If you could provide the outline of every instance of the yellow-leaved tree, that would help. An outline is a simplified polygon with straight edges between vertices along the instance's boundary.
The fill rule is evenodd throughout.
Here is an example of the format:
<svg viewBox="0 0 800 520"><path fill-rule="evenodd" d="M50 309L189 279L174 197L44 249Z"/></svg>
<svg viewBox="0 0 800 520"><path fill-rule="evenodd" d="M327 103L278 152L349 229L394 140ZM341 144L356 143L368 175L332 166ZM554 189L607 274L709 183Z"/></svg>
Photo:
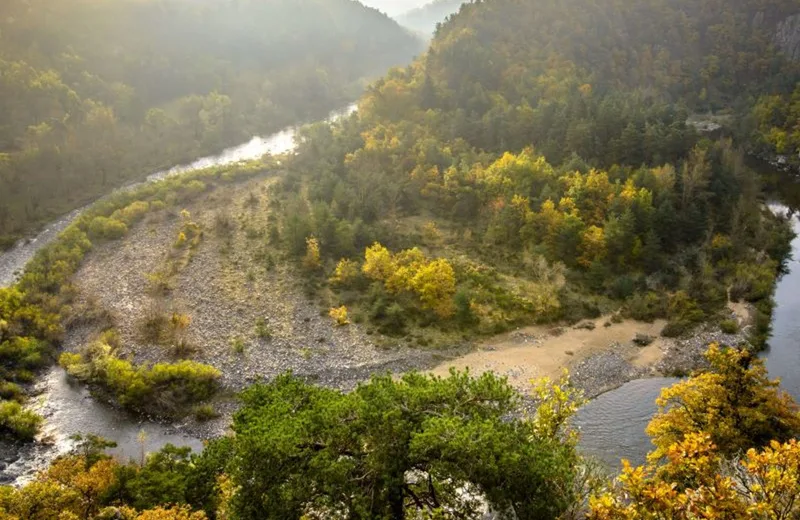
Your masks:
<svg viewBox="0 0 800 520"><path fill-rule="evenodd" d="M623 472L613 489L590 499L589 520L629 520L652 519L689 520L701 519L738 520L791 520L800 518L800 446L795 439L782 444L774 440L767 449L759 450L751 448L741 460L727 461L719 452L707 433L691 433L665 451L666 463L662 465L651 463L646 467L632 467L625 461Z"/></svg>
<svg viewBox="0 0 800 520"><path fill-rule="evenodd" d="M768 379L764 362L747 349L723 347L713 344L705 354L711 368L664 390L657 401L660 410L646 429L657 449L650 456L653 461L666 457L670 448L691 434L707 433L721 454L733 455L755 447L767 446L773 439L784 443L800 434L800 414L797 405L790 396L780 390L778 381Z"/></svg>
<svg viewBox="0 0 800 520"><path fill-rule="evenodd" d="M365 261L362 267L362 272L370 279L381 281L386 281L394 272L396 268L391 254L385 247L377 243L365 250Z"/></svg>
<svg viewBox="0 0 800 520"><path fill-rule="evenodd" d="M303 260L303 264L304 268L310 271L318 270L321 266L321 259L319 241L314 237L308 237L306 240L306 253Z"/></svg>
<svg viewBox="0 0 800 520"><path fill-rule="evenodd" d="M437 259L423 266L418 270L411 281L411 286L420 299L424 308L432 311L442 318L451 317L454 311L453 299L456 289L456 282L454 270L448 261L444 259Z"/></svg>

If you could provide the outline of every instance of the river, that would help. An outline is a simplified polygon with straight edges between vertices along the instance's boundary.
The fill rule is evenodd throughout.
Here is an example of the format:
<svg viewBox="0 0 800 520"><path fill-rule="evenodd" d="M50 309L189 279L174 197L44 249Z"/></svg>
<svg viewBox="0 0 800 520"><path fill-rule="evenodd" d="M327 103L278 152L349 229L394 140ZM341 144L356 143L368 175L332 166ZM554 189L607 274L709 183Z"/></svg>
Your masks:
<svg viewBox="0 0 800 520"><path fill-rule="evenodd" d="M75 434L92 433L116 442L119 446L110 452L124 459L130 458L139 459L144 451L155 451L169 443L181 446L189 446L196 450L203 448L200 440L180 434L174 426L140 420L93 399L84 386L71 382L62 369L56 366L51 368L37 383L37 397L31 407L46 418L40 437L47 442L27 446L22 449L14 445L0 446L0 482L23 483L57 454L67 452L75 443L70 437ZM149 175L145 181L125 186L118 190L131 190L143 184L157 181L184 172L256 159L268 154L284 154L294 149L297 127L290 127L266 137L255 137L246 143L227 149L220 153ZM19 241L13 248L0 255L0 287L11 285L25 266L39 250L51 242L89 206L75 210L49 225L34 238ZM355 103L330 114L325 121L333 121L351 114L358 108Z"/></svg>
<svg viewBox="0 0 800 520"><path fill-rule="evenodd" d="M0 467L0 481L23 483L55 455L70 449L73 443L69 436L79 433L95 433L118 443L113 453L122 458L139 459L144 451L158 450L168 443L200 449L203 445L200 440L181 434L178 427L139 420L93 399L82 385L71 383L60 368L52 367L37 384L41 392L33 407L46 418L43 435L49 442L36 444L23 449L19 458L5 467ZM635 463L642 463L651 446L643 430L655 411L654 401L661 389L677 381L668 377L633 381L598 397L578 411L576 422L582 433L581 448L583 452L598 459L611 469L618 468L623 457ZM793 241L793 258L788 264L788 273L779 280L776 292L776 305L770 349L764 353L771 376L782 378L784 388L796 397L800 397L800 322L795 319L800 313L800 237ZM296 128L288 128L269 137L257 137L242 145L226 150L222 153L151 175L146 183L191 170L257 158L267 153L285 153L293 150ZM50 242L86 208L81 208L53 223L33 239L21 242L0 257L0 287L11 284L16 275L41 247ZM782 206L796 211L800 208L800 182L786 175L781 175L781 184ZM331 114L329 121L351 114L356 108L354 104ZM800 234L800 220L795 216L792 221L796 231ZM133 189L135 184L121 189Z"/></svg>
<svg viewBox="0 0 800 520"><path fill-rule="evenodd" d="M656 410L655 399L663 388L674 383L678 379L656 378L632 381L615 390L602 395L585 406L578 412L576 422L581 431L581 444L583 452L594 457L611 469L619 469L622 457L636 464L644 463L646 454L653 448L643 430ZM773 211L784 213L788 210L794 212L791 222L797 236L792 242L792 257L787 264L788 272L779 279L775 294L776 305L772 322L772 334L768 342L769 347L763 354L771 378L781 378L782 388L800 401L800 295L800 219L796 213L800 208L800 198L792 194L799 194L800 184L797 179L786 174L782 175L781 200L770 206Z"/></svg>

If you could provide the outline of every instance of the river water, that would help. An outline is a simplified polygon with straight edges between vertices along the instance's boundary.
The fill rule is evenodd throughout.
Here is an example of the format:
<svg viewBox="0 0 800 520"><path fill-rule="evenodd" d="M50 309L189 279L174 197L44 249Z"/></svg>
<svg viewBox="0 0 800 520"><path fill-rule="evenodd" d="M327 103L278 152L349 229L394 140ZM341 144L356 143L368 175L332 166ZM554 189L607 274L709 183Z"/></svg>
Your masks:
<svg viewBox="0 0 800 520"><path fill-rule="evenodd" d="M578 412L576 422L582 433L582 450L602 462L611 470L619 469L621 459L625 458L636 464L644 463L646 454L653 448L643 430L656 410L655 399L663 388L674 383L678 379L657 378L633 381L617 389L602 395L585 406ZM763 354L771 378L780 378L783 389L800 401L800 294L800 219L796 213L800 208L800 198L791 194L798 194L799 182L786 174L782 180L782 201L770 205L773 212L786 214L788 210L792 212L791 223L797 236L792 242L792 258L787 263L788 272L781 277L777 284L775 296L776 305L773 316L771 336L768 349Z"/></svg>
<svg viewBox="0 0 800 520"><path fill-rule="evenodd" d="M22 452L22 456L0 472L0 481L15 481L23 484L36 469L42 467L57 454L69 450L73 444L69 436L79 433L94 433L116 442L118 446L112 453L122 458L139 459L144 451L156 451L168 443L200 449L203 445L200 440L181 434L179 425L165 425L140 420L95 400L82 385L71 383L61 368L53 367L40 381L41 394L33 407L46 418L43 435L49 442L32 446ZM579 411L576 422L582 433L581 448L583 452L598 459L610 469L618 468L623 457L635 463L642 463L651 446L643 431L656 409L654 401L661 389L674 383L677 379L655 378L633 381L595 399ZM784 388L796 397L800 397L800 322L796 318L800 313L800 237L793 241L793 259L788 264L788 273L778 282L770 348L765 354L770 375L782 378ZM269 137L257 137L242 145L226 150L222 153L151 175L145 183L192 170L257 158L267 153L286 153L294 148L295 128L288 128ZM81 213L81 208L53 223L33 239L22 242L0 257L0 287L13 283L16 275L39 249L51 241ZM781 180L782 206L795 211L800 210L800 183L785 175ZM329 121L351 114L357 108L352 105L331 114ZM800 220L795 216L792 221L796 231L800 234ZM135 184L121 189L132 189Z"/></svg>
<svg viewBox="0 0 800 520"><path fill-rule="evenodd" d="M93 399L84 386L71 382L61 368L53 366L37 384L38 396L31 407L46 418L41 437L48 442L28 446L22 450L19 458L4 467L0 466L0 482L15 481L18 485L26 482L38 468L42 467L57 454L67 452L74 444L71 435L93 433L116 442L119 446L110 452L124 459L140 459L143 451L155 451L169 443L179 446L189 446L196 450L203 448L200 440L179 433L179 428L141 420ZM248 142L225 150L219 154L199 159L193 162L149 175L145 181L120 188L120 190L131 190L145 183L153 182L184 172L256 159L268 154L281 154L293 151L297 127L290 127L267 137L255 137ZM51 242L89 206L75 210L49 225L34 238L20 241L11 249L0 255L0 288L11 285L25 266L40 249ZM355 103L330 114L326 121L333 121L352 114L357 108ZM15 451L16 447L11 446L2 451Z"/></svg>

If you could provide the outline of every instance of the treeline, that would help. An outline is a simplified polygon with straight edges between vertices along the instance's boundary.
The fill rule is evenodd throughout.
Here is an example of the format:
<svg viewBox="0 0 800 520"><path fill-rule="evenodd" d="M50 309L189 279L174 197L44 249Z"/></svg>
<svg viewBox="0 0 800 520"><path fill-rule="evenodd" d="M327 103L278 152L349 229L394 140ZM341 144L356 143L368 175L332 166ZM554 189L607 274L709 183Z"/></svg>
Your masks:
<svg viewBox="0 0 800 520"><path fill-rule="evenodd" d="M56 217L127 181L265 133L328 113L359 95L361 79L407 60L419 50L419 42L387 17L354 1L336 0L188 2L177 1L8 0L0 8L0 241L4 246L36 224Z"/></svg>
<svg viewBox="0 0 800 520"><path fill-rule="evenodd" d="M754 135L754 148L763 157L771 161L796 170L800 167L800 82L797 87L791 95L773 95L761 97L753 109L752 118L755 126Z"/></svg>
<svg viewBox="0 0 800 520"><path fill-rule="evenodd" d="M656 447L644 467L634 468L624 462L622 476L612 481L591 461L583 459L576 450L578 434L568 426L582 399L565 379L555 384L547 380L536 382L532 393L537 410L525 419L516 414L522 398L505 380L490 373L477 377L453 371L447 379L409 373L401 378L377 375L348 394L311 385L287 374L243 392L243 405L234 418L231 435L210 441L200 454L169 446L138 461L118 461L102 453L109 443L95 437L82 438L73 453L59 458L31 483L18 489L1 488L0 511L9 520L87 519L188 520L220 519L237 520L320 518L387 519L419 518L428 519L482 518L488 510L501 519L630 520L641 518L774 520L796 518L800 513L800 447L795 439L800 432L799 406L767 379L763 361L747 351L712 345L707 354L710 368L661 392L659 410L647 429Z"/></svg>
<svg viewBox="0 0 800 520"><path fill-rule="evenodd" d="M439 28L427 54L404 69L396 69L370 87L361 100L358 115L332 128L322 125L305 132L284 187L286 194L282 239L291 253L302 256L305 239L313 234L330 275L341 257L356 262L364 248L377 241L395 252L419 246L427 255L445 257L453 264L456 280L454 303L460 302L462 320L438 323L455 331L474 326L482 332L495 332L530 321L574 320L616 310L638 319L668 318L667 334L678 335L717 315L730 297L758 303L760 313L753 342L760 345L767 338L773 282L787 253L791 232L786 224L763 209L758 177L746 167L738 143L704 140L686 120L695 111L748 108L753 95L794 85L800 69L771 44L775 26L797 8L792 2L705 2L617 1L527 2L500 0L468 3ZM367 281L335 292L333 306L350 303L384 330L398 329L398 315L380 302L399 303L408 319L427 326L434 316Z"/></svg>

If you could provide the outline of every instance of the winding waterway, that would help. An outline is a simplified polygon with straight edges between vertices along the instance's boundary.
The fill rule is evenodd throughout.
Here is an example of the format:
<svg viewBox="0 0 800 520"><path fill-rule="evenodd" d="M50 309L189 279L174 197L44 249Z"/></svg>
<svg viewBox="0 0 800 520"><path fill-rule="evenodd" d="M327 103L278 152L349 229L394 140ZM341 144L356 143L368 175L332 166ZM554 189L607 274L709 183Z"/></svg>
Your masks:
<svg viewBox="0 0 800 520"><path fill-rule="evenodd" d="M69 436L80 433L94 433L116 442L119 446L112 452L123 458L139 459L144 451L158 450L168 443L200 449L202 444L201 440L180 433L180 425L166 425L139 420L93 399L83 386L71 383L60 368L54 367L38 383L41 392L33 407L46 418L43 436L50 442L37 444L21 450L21 456L4 467L0 466L0 481L24 482L55 455L70 449L73 443ZM668 377L633 381L598 397L579 411L577 421L582 433L581 450L603 462L611 469L618 468L622 457L641 464L651 445L643 430L655 411L654 401L661 389L677 381ZM800 397L800 322L796 318L800 313L800 237L793 241L793 258L788 265L788 273L781 278L777 288L771 347L765 354L770 375L781 378L785 389L796 397ZM246 143L213 156L151 175L143 182L151 182L192 170L257 158L269 153L276 154L290 152L295 146L296 127L287 129L267 137L256 137ZM81 208L54 222L34 238L22 242L0 256L0 287L12 284L17 275L36 252L56 238L85 208ZM793 211L800 210L800 183L787 175L780 178L781 205ZM327 120L334 120L352 113L357 106L352 105L332 113ZM800 234L800 221L795 215L792 220L795 230ZM134 189L137 183L120 189Z"/></svg>
<svg viewBox="0 0 800 520"><path fill-rule="evenodd" d="M116 442L118 447L110 452L124 459L130 458L139 459L144 451L155 451L169 443L179 446L189 446L196 450L202 447L201 440L181 434L179 427L139 420L92 398L86 388L70 381L62 369L53 366L37 384L38 395L32 407L46 419L41 436L46 442L20 448L13 446L5 447L4 460L0 466L0 482L24 483L37 470L58 454L70 450L74 443L72 435L92 433ZM125 186L119 190L131 190L141 185L190 171L256 159L268 154L281 154L293 151L297 127L290 127L266 137L255 137L248 142L225 150L219 154L199 159L193 162L149 175L145 181ZM88 206L73 211L48 226L33 238L20 241L11 249L0 256L0 288L12 284L24 267L40 249L50 243L85 210ZM326 121L333 121L351 114L358 108L354 103L330 114Z"/></svg>

